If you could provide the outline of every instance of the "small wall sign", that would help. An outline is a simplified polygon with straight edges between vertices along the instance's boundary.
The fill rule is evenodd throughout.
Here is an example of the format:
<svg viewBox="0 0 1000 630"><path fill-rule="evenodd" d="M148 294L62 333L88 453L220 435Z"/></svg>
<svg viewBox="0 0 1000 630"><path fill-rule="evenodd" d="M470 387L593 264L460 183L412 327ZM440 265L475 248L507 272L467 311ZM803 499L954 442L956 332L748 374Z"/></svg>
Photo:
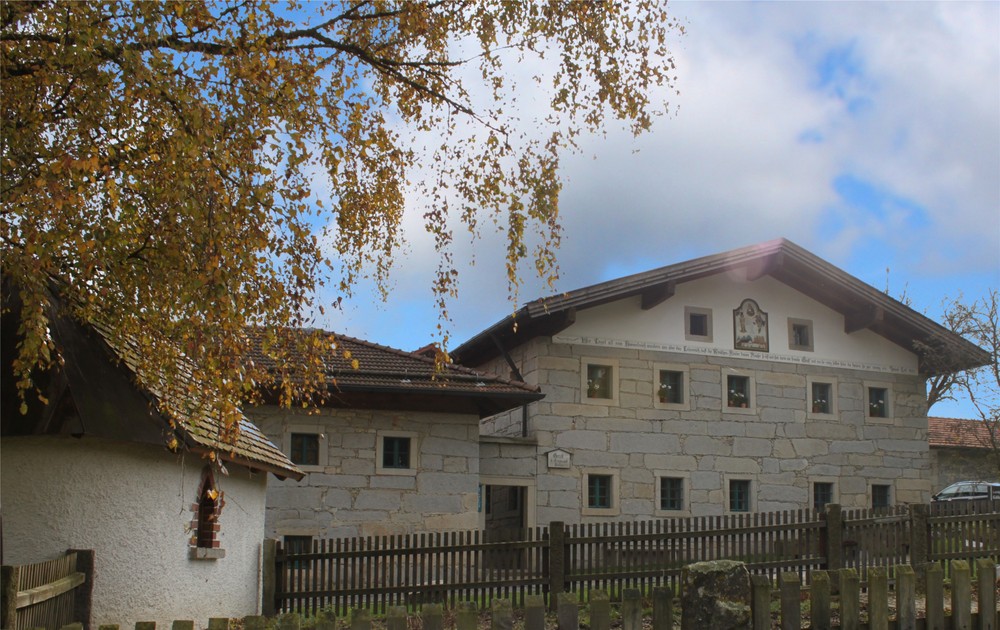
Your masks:
<svg viewBox="0 0 1000 630"><path fill-rule="evenodd" d="M571 456L569 452L559 449L551 451L547 453L548 463L548 468L558 468L567 469L571 467Z"/></svg>

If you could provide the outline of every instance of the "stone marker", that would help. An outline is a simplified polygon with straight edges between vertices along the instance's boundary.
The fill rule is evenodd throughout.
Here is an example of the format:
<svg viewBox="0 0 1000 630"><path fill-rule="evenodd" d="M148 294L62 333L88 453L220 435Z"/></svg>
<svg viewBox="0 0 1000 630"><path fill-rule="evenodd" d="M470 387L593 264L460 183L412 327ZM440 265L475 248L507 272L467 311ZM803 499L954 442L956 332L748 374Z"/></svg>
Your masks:
<svg viewBox="0 0 1000 630"><path fill-rule="evenodd" d="M742 630L751 628L751 597L750 574L743 563L730 560L717 560L686 565L682 571L682 584L681 603L682 615L681 624L682 630Z"/></svg>

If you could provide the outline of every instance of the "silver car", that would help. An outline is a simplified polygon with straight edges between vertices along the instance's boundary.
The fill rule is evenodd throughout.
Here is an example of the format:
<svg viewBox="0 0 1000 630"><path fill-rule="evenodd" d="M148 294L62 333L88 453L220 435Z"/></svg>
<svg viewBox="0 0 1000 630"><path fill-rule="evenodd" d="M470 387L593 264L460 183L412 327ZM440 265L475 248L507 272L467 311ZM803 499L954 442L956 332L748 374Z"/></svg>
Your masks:
<svg viewBox="0 0 1000 630"><path fill-rule="evenodd" d="M995 482L975 481L959 481L948 486L938 493L932 496L932 501L949 501L972 500L995 499L1000 500L1000 483Z"/></svg>

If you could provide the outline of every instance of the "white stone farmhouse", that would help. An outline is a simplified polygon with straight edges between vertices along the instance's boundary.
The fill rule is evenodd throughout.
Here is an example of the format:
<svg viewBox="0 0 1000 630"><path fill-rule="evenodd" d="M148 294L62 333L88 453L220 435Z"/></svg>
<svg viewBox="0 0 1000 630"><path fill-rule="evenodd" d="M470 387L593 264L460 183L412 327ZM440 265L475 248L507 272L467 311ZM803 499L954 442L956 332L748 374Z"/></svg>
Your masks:
<svg viewBox="0 0 1000 630"><path fill-rule="evenodd" d="M308 545L315 538L362 536L474 529L480 527L479 419L539 400L543 396L537 388L452 365L436 365L432 358L330 333L335 348L324 359L329 380L329 397L318 410L289 409L271 405L246 408L246 413L306 474L303 479L279 481L268 486L266 528L268 537L279 538L292 547Z"/></svg>
<svg viewBox="0 0 1000 630"><path fill-rule="evenodd" d="M812 508L834 501L852 508L928 501L932 483L925 392L926 376L985 364L988 354L908 307L787 240L781 239L665 267L533 301L453 350L452 355L462 365L538 385L546 397L524 408L491 417L482 423L481 474L491 496L508 496L508 521L530 526L557 520L569 523Z"/></svg>
<svg viewBox="0 0 1000 630"><path fill-rule="evenodd" d="M301 478L302 473L250 423L244 420L238 440L232 446L219 441L219 427L193 407L191 415L172 424L157 412L157 397L136 380L125 354L96 327L77 323L61 312L52 312L51 334L63 362L62 368L37 376L36 382L50 403L44 406L34 395L27 396L27 413L22 415L10 368L15 355L17 320L16 295L6 293L2 326L2 442L0 446L0 495L2 499L2 565L24 565L52 560L72 549L94 550L94 577L86 586L92 593L89 627L108 624L129 627L140 621L154 621L163 628L178 617L204 620L218 616L239 617L261 611L259 576L268 472L280 478ZM206 459L213 452L218 464ZM166 446L176 440L173 451Z"/></svg>

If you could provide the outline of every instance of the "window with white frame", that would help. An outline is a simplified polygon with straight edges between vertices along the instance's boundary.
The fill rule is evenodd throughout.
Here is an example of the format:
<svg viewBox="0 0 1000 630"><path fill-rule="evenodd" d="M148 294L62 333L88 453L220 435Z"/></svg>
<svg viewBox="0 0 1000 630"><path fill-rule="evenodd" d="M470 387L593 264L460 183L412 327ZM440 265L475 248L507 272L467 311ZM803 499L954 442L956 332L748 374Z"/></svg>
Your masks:
<svg viewBox="0 0 1000 630"><path fill-rule="evenodd" d="M788 318L788 342L790 350L806 351L810 352L814 350L813 337L813 325L812 320L792 318Z"/></svg>
<svg viewBox="0 0 1000 630"><path fill-rule="evenodd" d="M653 387L654 407L660 409L673 409L686 410L690 409L689 394L689 370L687 366L679 364L671 364L655 363L653 369Z"/></svg>
<svg viewBox="0 0 1000 630"><path fill-rule="evenodd" d="M328 464L328 443L322 425L307 423L291 423L285 426L283 437L284 451L291 461L297 465L305 472L313 472L322 471Z"/></svg>
<svg viewBox="0 0 1000 630"><path fill-rule="evenodd" d="M807 381L807 416L831 416L838 412L837 398L839 393L836 378L824 376L808 376Z"/></svg>
<svg viewBox="0 0 1000 630"><path fill-rule="evenodd" d="M724 375L723 410L729 412L745 412L753 410L756 404L755 395L755 380L751 373L747 373L735 371L726 371Z"/></svg>
<svg viewBox="0 0 1000 630"><path fill-rule="evenodd" d="M866 407L866 415L870 418L886 419L892 417L892 389L888 384L882 383L865 383Z"/></svg>
<svg viewBox="0 0 1000 630"><path fill-rule="evenodd" d="M873 509L886 508L891 507L891 485L887 484L871 484L871 505Z"/></svg>
<svg viewBox="0 0 1000 630"><path fill-rule="evenodd" d="M711 342L713 339L713 330L712 313L711 309L698 307L688 307L686 306L684 310L685 326L685 339L691 341Z"/></svg>
<svg viewBox="0 0 1000 630"><path fill-rule="evenodd" d="M752 511L752 484L751 480L745 479L728 479L728 501L729 511L733 513L748 513Z"/></svg>
<svg viewBox="0 0 1000 630"><path fill-rule="evenodd" d="M619 390L618 375L618 363L616 359L584 358L581 361L581 401L587 403L610 405L617 404Z"/></svg>
<svg viewBox="0 0 1000 630"><path fill-rule="evenodd" d="M686 508L684 479L679 477L664 477L659 477L659 510L664 511L684 511Z"/></svg>
<svg viewBox="0 0 1000 630"><path fill-rule="evenodd" d="M596 516L617 515L620 509L619 502L619 483L617 471L610 469L585 470L583 482L583 514Z"/></svg>
<svg viewBox="0 0 1000 630"><path fill-rule="evenodd" d="M377 433L376 452L376 472L380 474L401 475L414 475L418 466L417 434L410 432L381 431Z"/></svg>
<svg viewBox="0 0 1000 630"><path fill-rule="evenodd" d="M815 511L823 511L826 505L835 502L834 495L834 483L830 481L815 481L812 485L812 506Z"/></svg>

